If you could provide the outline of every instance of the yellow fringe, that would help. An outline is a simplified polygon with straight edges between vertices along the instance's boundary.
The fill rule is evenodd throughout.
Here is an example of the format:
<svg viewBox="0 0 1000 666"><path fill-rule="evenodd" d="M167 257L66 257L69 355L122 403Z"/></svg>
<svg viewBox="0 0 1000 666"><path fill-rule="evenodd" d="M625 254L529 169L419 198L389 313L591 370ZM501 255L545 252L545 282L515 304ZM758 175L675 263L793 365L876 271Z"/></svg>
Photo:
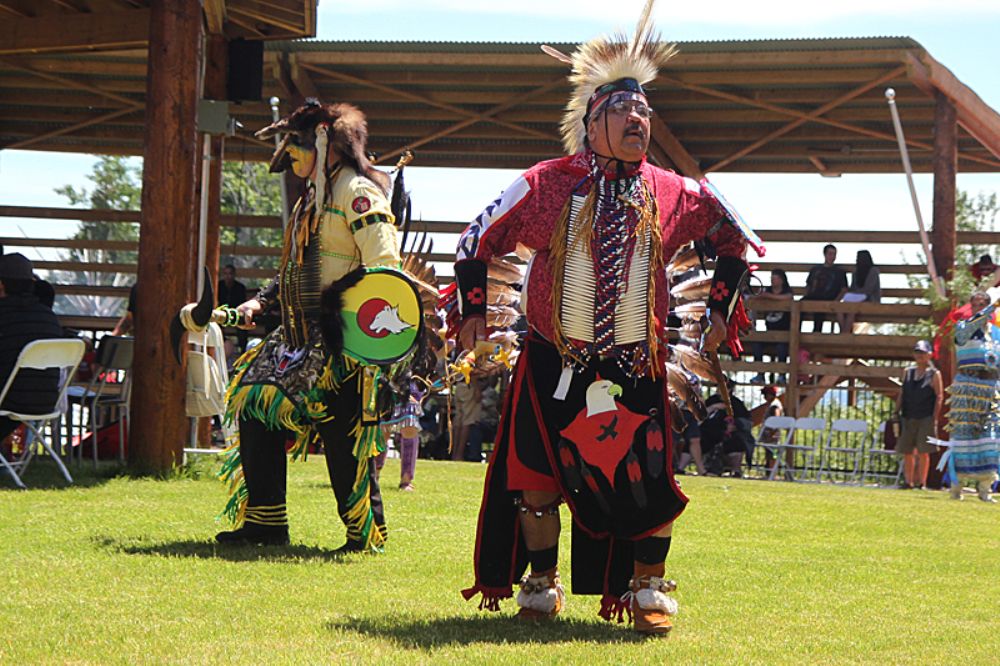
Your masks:
<svg viewBox="0 0 1000 666"><path fill-rule="evenodd" d="M659 375L659 337L655 320L656 288L655 279L657 275L662 275L665 268L665 263L663 254L662 231L657 201L643 180L644 196L646 204L643 208L636 230L639 239L644 238L648 229L650 240L650 268L649 272L647 298L649 306L647 321L647 341L650 357L650 376L654 379ZM665 326L667 322L660 322L660 326Z"/></svg>
<svg viewBox="0 0 1000 666"><path fill-rule="evenodd" d="M368 492L352 507L344 514L343 519L347 529L347 538L356 541L361 539L364 524L371 512L370 487ZM385 534L380 526L373 523L364 546L366 550L383 547L386 541ZM358 457L356 477L353 488L357 488L367 480L368 472L367 457ZM360 437L361 426L360 419L351 436Z"/></svg>

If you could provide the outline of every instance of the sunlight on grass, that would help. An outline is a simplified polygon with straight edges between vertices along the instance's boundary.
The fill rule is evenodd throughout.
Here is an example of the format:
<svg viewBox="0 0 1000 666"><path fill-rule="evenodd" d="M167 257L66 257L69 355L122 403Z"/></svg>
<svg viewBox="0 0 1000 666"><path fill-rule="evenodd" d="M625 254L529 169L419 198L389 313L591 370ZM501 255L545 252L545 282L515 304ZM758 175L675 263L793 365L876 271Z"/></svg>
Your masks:
<svg viewBox="0 0 1000 666"><path fill-rule="evenodd" d="M398 461L390 461L383 477L391 540L384 556L332 555L344 538L321 457L290 466L289 498L292 544L285 548L218 548L212 539L226 491L199 470L163 480L97 476L81 468L79 485L67 488L41 463L27 474L26 483L46 489L17 492L0 479L0 555L6 566L0 606L0 663L497 663L874 663L991 662L1000 644L992 602L1000 575L1000 549L996 542L999 509L975 501L951 502L943 492L901 491L683 477L691 503L676 528L667 575L678 579L681 614L669 640L641 640L623 625L609 625L597 618L598 598L570 596L567 612L557 622L527 627L513 620L514 602L507 600L500 614L484 614L462 600L458 590L472 584L471 560L484 465L419 461L415 493L397 491ZM570 552L567 529L561 551Z"/></svg>

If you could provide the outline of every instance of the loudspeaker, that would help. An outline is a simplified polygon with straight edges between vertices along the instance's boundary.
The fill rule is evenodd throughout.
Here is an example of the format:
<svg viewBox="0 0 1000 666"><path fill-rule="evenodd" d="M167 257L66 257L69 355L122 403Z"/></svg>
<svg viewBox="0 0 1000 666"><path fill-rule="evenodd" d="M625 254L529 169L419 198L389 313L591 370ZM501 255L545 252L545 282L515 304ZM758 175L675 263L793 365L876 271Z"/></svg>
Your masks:
<svg viewBox="0 0 1000 666"><path fill-rule="evenodd" d="M227 96L230 101L259 101L262 97L263 69L263 41L251 41L240 38L230 41L228 45Z"/></svg>

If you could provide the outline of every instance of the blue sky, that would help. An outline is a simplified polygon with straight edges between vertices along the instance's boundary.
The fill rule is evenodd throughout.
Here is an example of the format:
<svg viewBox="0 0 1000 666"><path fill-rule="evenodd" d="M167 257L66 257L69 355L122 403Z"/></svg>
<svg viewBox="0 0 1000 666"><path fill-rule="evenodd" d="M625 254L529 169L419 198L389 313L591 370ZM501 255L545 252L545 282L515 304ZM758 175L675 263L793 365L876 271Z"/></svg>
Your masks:
<svg viewBox="0 0 1000 666"><path fill-rule="evenodd" d="M1000 0L841 0L827 3L719 0L709 3L658 2L656 20L666 40L706 40L880 36L907 36L915 39L992 107L1000 110ZM594 0L508 0L490 3L477 0L368 0L356 3L321 0L318 21L320 39L487 41L582 41L617 28L629 30L642 4L641 0L598 2ZM849 176L830 180L811 175L765 175L717 174L712 178L756 228L915 229L914 217L903 175ZM517 173L488 170L457 172L452 170L411 168L408 177L417 210L425 219L472 219ZM0 150L0 203L48 206L66 205L51 189L65 183L86 185L85 177L94 160L88 156ZM73 224L0 220L0 235L61 236L72 233ZM959 174L959 187L974 192L1000 192L1000 174ZM767 259L805 261L820 257L820 248L787 246L773 247ZM916 177L923 214L929 225L931 210L931 177ZM875 261L898 263L900 247L874 247ZM851 260L856 247L842 246L841 259Z"/></svg>

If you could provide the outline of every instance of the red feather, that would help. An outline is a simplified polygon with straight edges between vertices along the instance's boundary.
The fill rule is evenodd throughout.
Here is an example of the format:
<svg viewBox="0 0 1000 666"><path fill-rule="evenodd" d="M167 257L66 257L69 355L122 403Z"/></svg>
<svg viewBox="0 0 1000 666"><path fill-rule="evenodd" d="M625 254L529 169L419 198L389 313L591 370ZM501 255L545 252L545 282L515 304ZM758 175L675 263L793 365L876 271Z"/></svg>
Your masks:
<svg viewBox="0 0 1000 666"><path fill-rule="evenodd" d="M646 445L648 450L653 451L662 451L664 448L663 434L661 428L655 420L650 419L646 431Z"/></svg>

